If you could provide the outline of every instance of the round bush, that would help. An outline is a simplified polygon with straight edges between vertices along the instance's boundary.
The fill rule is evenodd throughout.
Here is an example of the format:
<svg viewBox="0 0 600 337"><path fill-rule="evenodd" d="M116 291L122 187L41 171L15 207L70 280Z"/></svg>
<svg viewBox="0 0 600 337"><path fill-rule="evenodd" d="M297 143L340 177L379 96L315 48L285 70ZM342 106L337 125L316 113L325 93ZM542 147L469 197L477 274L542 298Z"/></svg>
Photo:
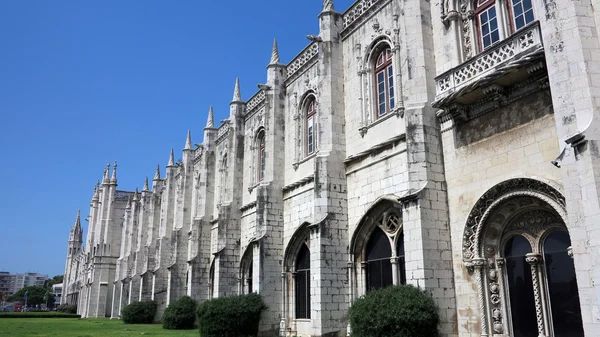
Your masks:
<svg viewBox="0 0 600 337"><path fill-rule="evenodd" d="M156 302L152 301L143 301L139 302L132 303L124 307L121 312L121 316L125 324L150 324L152 323L157 310L157 306Z"/></svg>
<svg viewBox="0 0 600 337"><path fill-rule="evenodd" d="M190 296L184 296L172 303L166 308L163 318L163 329L170 329L181 330L188 329L193 329L196 316L195 309L196 311L196 302Z"/></svg>
<svg viewBox="0 0 600 337"><path fill-rule="evenodd" d="M432 298L425 291L410 285L400 285L372 291L355 301L349 311L350 320L353 337L438 337L438 323L439 319L436 306Z"/></svg>
<svg viewBox="0 0 600 337"><path fill-rule="evenodd" d="M256 336L258 332L261 312L266 308L260 295L253 293L252 294L215 299L203 302L198 308L197 311L200 334L203 337L245 337Z"/></svg>

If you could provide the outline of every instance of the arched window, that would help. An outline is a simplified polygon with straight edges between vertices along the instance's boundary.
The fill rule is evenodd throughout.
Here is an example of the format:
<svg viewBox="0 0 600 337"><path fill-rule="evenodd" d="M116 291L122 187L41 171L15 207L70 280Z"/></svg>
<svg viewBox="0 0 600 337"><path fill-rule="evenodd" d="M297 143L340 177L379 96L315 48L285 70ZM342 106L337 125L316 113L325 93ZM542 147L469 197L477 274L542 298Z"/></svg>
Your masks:
<svg viewBox="0 0 600 337"><path fill-rule="evenodd" d="M221 183L219 197L219 202L224 202L227 198L227 188L228 168L227 155L226 153L223 157L221 164L220 173L221 179Z"/></svg>
<svg viewBox="0 0 600 337"><path fill-rule="evenodd" d="M252 290L253 280L253 261L250 261L249 267L248 268L248 272L246 280L246 289L245 293L248 294L252 293L253 289Z"/></svg>
<svg viewBox="0 0 600 337"><path fill-rule="evenodd" d="M296 318L299 319L309 319L311 310L310 299L310 250L306 244L302 244L296 260L295 288Z"/></svg>
<svg viewBox="0 0 600 337"><path fill-rule="evenodd" d="M494 0L475 0L475 21L479 44L479 48L483 51L502 39L507 37L535 20L531 0L506 0L501 2ZM504 23L503 17L508 17L509 23ZM501 3L506 5L502 7Z"/></svg>
<svg viewBox="0 0 600 337"><path fill-rule="evenodd" d="M305 134L306 152L306 156L314 153L316 149L317 137L315 130L316 120L316 99L312 96L307 99L306 105L306 109L305 113L306 117Z"/></svg>
<svg viewBox="0 0 600 337"><path fill-rule="evenodd" d="M390 259L391 259L391 248L389 240L387 236L379 227L376 227L367 244L366 252L367 274L367 290L377 289L389 286L393 284L392 267Z"/></svg>
<svg viewBox="0 0 600 337"><path fill-rule="evenodd" d="M406 277L405 262L406 264L405 255L404 238L404 234L402 231L398 236L396 246L398 262L399 268L398 267L399 273L399 280L400 284L406 284Z"/></svg>
<svg viewBox="0 0 600 337"><path fill-rule="evenodd" d="M265 159L266 155L265 150L265 133L263 129L258 135L257 140L258 149L257 154L257 178L258 182L263 181L265 174Z"/></svg>
<svg viewBox="0 0 600 337"><path fill-rule="evenodd" d="M559 192L549 186L531 179L513 179L498 185L480 198L468 218L463 244L463 256L471 259L478 283L480 300L485 309L480 312L482 334L521 337L532 336L583 337L582 316L573 261L568 252L571 244L564 220L566 213L562 205L563 199ZM489 207L491 198L504 201ZM555 193L556 199L547 198L545 193Z"/></svg>
<svg viewBox="0 0 600 337"><path fill-rule="evenodd" d="M240 266L240 277L241 285L240 289L242 294L248 294L253 292L253 260L254 256L253 251L254 251L252 242L247 248L242 258Z"/></svg>
<svg viewBox="0 0 600 337"><path fill-rule="evenodd" d="M396 202L387 199L383 199L372 207L371 210L364 215L355 232L351 241L351 250L355 256L354 264L356 280L352 283L356 284L356 295L360 296L371 290L378 289L397 284L406 284L404 238L402 227L401 206Z"/></svg>
<svg viewBox="0 0 600 337"><path fill-rule="evenodd" d="M375 59L374 69L376 89L377 118L384 115L388 112L394 109L395 105L394 86L394 75L392 61L392 50L388 47L381 50L377 55Z"/></svg>

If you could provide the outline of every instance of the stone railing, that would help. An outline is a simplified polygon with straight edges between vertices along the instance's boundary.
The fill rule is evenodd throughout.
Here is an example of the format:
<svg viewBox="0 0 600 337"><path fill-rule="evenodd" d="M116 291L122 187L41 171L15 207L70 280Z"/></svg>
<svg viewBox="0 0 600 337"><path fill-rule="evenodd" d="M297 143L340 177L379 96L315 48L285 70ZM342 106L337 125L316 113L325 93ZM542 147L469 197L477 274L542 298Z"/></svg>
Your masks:
<svg viewBox="0 0 600 337"><path fill-rule="evenodd" d="M366 13L370 8L381 3L385 0L359 0L354 3L349 9L344 12L343 17L343 27L344 29L353 24L356 20L360 19L362 15Z"/></svg>
<svg viewBox="0 0 600 337"><path fill-rule="evenodd" d="M248 115L250 114L266 100L266 96L265 91L261 89L253 96L249 99L246 106L246 110Z"/></svg>
<svg viewBox="0 0 600 337"><path fill-rule="evenodd" d="M217 138L216 142L217 144L221 142L227 135L229 130L229 122L227 121L220 125L217 132Z"/></svg>
<svg viewBox="0 0 600 337"><path fill-rule="evenodd" d="M287 79L291 78L298 72L310 61L317 56L319 48L318 47L318 43L314 42L309 45L297 56L290 62L286 68L287 75Z"/></svg>
<svg viewBox="0 0 600 337"><path fill-rule="evenodd" d="M541 32L537 22L521 30L487 50L479 54L455 68L450 70L436 78L436 91L438 99L454 92L464 87L482 77L495 71L501 65L508 62L516 56L531 49L536 48L542 45Z"/></svg>

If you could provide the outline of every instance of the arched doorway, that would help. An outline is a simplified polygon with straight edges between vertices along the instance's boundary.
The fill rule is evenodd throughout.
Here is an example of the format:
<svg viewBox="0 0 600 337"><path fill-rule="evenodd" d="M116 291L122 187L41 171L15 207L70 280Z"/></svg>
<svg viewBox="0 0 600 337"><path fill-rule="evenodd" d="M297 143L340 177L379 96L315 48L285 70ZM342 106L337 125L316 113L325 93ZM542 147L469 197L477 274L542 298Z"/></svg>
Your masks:
<svg viewBox="0 0 600 337"><path fill-rule="evenodd" d="M516 337L542 336L563 337L583 337L583 331L578 291L573 261L569 255L570 239L564 220L566 214L563 197L557 190L541 182L530 179L515 179L497 185L481 197L469 216L463 242L463 257L467 266L474 272L478 283L482 332L492 335L508 335Z"/></svg>

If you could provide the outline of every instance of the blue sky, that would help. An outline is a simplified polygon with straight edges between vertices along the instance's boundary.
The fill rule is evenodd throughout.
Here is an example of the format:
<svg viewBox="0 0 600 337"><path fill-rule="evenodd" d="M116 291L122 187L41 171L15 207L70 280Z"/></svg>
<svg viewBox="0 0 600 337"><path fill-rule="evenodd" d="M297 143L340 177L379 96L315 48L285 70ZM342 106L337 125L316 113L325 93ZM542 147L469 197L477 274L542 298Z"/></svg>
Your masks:
<svg viewBox="0 0 600 337"><path fill-rule="evenodd" d="M180 155L188 128L192 133L193 142L201 142L209 105L214 105L217 122L227 117L236 77L240 77L243 100L248 99L265 80L273 38L278 39L282 62L288 62L309 43L306 34L318 34L318 17L322 4L322 0L294 1L269 0L251 1L190 1L43 0L35 1L0 1L0 178L0 271L19 272L38 272L51 275L63 274L69 233L78 209L87 217L94 186L107 162L118 160L118 189L131 190L141 187L146 175L152 177L158 163L163 172L171 147ZM336 11L344 11L352 4L352 0L335 0Z"/></svg>

